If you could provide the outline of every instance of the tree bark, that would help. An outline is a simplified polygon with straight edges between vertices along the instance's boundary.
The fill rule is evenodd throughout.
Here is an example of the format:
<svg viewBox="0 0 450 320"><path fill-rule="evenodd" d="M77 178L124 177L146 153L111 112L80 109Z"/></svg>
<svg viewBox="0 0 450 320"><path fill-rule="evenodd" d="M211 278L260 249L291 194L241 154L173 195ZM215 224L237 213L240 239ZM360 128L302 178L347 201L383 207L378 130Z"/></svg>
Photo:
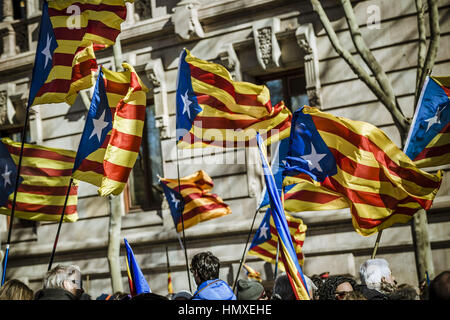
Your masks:
<svg viewBox="0 0 450 320"><path fill-rule="evenodd" d="M426 39L425 14L425 6L421 0L415 0L418 28L418 57L416 77L416 86L415 95L414 106L416 106L420 95L421 89L421 81L427 52Z"/></svg>

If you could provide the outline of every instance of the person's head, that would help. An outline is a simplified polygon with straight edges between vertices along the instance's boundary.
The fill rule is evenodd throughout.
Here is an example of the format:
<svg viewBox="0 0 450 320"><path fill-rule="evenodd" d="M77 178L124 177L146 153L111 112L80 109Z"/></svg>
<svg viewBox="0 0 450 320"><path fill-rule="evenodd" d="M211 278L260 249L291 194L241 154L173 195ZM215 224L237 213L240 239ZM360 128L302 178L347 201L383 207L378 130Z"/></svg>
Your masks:
<svg viewBox="0 0 450 320"><path fill-rule="evenodd" d="M419 289L412 286L408 284L400 284L396 290L389 295L389 300L420 300L419 291Z"/></svg>
<svg viewBox="0 0 450 320"><path fill-rule="evenodd" d="M13 279L6 281L0 289L0 300L33 300L34 296L34 292L27 285L21 281L16 279Z"/></svg>
<svg viewBox="0 0 450 320"><path fill-rule="evenodd" d="M352 291L345 293L341 300L367 300L367 298L359 291Z"/></svg>
<svg viewBox="0 0 450 320"><path fill-rule="evenodd" d="M132 297L131 300L169 300L167 297L154 293L142 293Z"/></svg>
<svg viewBox="0 0 450 320"><path fill-rule="evenodd" d="M431 281L428 293L429 299L430 300L450 300L450 271L444 271L437 276Z"/></svg>
<svg viewBox="0 0 450 320"><path fill-rule="evenodd" d="M279 275L275 280L272 293L272 299L277 300L296 300L296 297L288 277L284 272L283 274Z"/></svg>
<svg viewBox="0 0 450 320"><path fill-rule="evenodd" d="M237 300L267 300L267 298L264 287L260 282L252 280L239 279L237 283Z"/></svg>
<svg viewBox="0 0 450 320"><path fill-rule="evenodd" d="M190 291L186 290L182 290L174 294L171 298L171 300L190 300L192 297L192 295Z"/></svg>
<svg viewBox="0 0 450 320"><path fill-rule="evenodd" d="M330 276L322 285L319 290L319 300L342 300L345 295L349 292L353 292L356 285L356 281L350 277L342 276Z"/></svg>
<svg viewBox="0 0 450 320"><path fill-rule="evenodd" d="M191 267L190 269L193 274L196 284L199 285L205 281L210 280L217 279L219 276L220 262L218 258L214 256L211 252L207 251L208 252L201 252L197 254L192 258L191 263Z"/></svg>
<svg viewBox="0 0 450 320"><path fill-rule="evenodd" d="M361 264L359 272L360 276L361 283L371 289L381 291L381 287L382 283L394 286L396 283L389 266L388 262L384 259L376 258L378 259L370 259Z"/></svg>
<svg viewBox="0 0 450 320"><path fill-rule="evenodd" d="M61 288L71 293L77 297L80 297L84 291L83 290L82 285L81 272L78 266L74 265L65 266L59 265L54 268L50 270L45 274L43 287L44 289L51 288Z"/></svg>

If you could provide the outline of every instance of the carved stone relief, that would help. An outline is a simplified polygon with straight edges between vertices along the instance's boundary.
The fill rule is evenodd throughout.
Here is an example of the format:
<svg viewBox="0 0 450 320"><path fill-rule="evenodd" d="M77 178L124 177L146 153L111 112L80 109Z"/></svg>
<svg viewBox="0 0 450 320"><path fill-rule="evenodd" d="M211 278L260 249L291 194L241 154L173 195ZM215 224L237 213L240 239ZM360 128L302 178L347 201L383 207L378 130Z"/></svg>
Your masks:
<svg viewBox="0 0 450 320"><path fill-rule="evenodd" d="M227 44L226 46L225 44L223 51L219 52L219 57L223 66L229 71L231 75L233 80L238 81L242 81L242 76L240 66L240 62L234 49L233 44Z"/></svg>
<svg viewBox="0 0 450 320"><path fill-rule="evenodd" d="M7 115L8 115L7 108L7 95L6 91L1 91L0 94L0 126L5 125L9 123Z"/></svg>
<svg viewBox="0 0 450 320"><path fill-rule="evenodd" d="M180 38L184 40L188 40L192 39L196 37L202 38L204 37L204 33L198 17L198 9L200 6L200 2L193 0L181 0L173 10L173 14L171 20L174 25L175 32Z"/></svg>
<svg viewBox="0 0 450 320"><path fill-rule="evenodd" d="M275 33L280 31L280 20L277 18L270 18L272 19L258 21L254 23L253 28L253 35L255 44L257 59L262 68L266 70L272 68L280 67L281 52Z"/></svg>

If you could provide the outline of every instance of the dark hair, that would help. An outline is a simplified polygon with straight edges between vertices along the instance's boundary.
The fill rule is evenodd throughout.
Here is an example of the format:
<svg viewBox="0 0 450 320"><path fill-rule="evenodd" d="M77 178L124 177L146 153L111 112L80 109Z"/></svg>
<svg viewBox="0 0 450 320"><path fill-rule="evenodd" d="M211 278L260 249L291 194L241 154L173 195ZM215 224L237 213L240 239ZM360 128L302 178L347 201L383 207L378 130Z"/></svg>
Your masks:
<svg viewBox="0 0 450 320"><path fill-rule="evenodd" d="M286 274L280 274L275 280L271 299L274 300L296 300L296 297L288 277Z"/></svg>
<svg viewBox="0 0 450 320"><path fill-rule="evenodd" d="M169 300L169 299L161 295L154 293L141 293L131 298L131 300Z"/></svg>
<svg viewBox="0 0 450 320"><path fill-rule="evenodd" d="M201 252L197 254L192 258L191 265L192 270L195 271L202 282L209 280L217 279L219 276L220 262L218 258L214 256L211 252L207 251L208 252Z"/></svg>
<svg viewBox="0 0 450 320"><path fill-rule="evenodd" d="M429 289L429 300L450 300L450 271L444 271L441 273L432 280Z"/></svg>
<svg viewBox="0 0 450 320"><path fill-rule="evenodd" d="M388 296L389 300L417 300L419 299L419 295L414 287L408 284L400 284L397 289L390 294Z"/></svg>
<svg viewBox="0 0 450 320"><path fill-rule="evenodd" d="M335 293L336 292L336 288L341 284L347 282L349 282L353 289L355 289L356 285L356 281L353 279L349 277L341 276L337 275L339 276L331 276L320 286L318 294L319 294L319 300L337 300Z"/></svg>

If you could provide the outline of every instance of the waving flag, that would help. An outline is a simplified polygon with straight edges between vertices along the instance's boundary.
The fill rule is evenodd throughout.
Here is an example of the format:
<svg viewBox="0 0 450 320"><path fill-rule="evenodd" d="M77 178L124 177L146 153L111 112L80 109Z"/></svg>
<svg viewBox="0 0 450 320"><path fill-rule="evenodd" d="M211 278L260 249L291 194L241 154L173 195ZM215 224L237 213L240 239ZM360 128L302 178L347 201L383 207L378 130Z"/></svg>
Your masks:
<svg viewBox="0 0 450 320"><path fill-rule="evenodd" d="M201 170L193 174L180 179L180 188L178 188L178 179L171 179L161 178L160 181L170 208L175 225L178 232L182 231L182 225L181 214L183 215L184 225L184 230L199 223L205 221L230 214L231 210L229 206L223 202L221 198L215 194L210 193L214 185L212 180L205 171Z"/></svg>
<svg viewBox="0 0 450 320"><path fill-rule="evenodd" d="M322 112L315 108L305 106L294 113L293 124L290 139L290 148L286 161L284 185L306 181L314 184L318 193L331 193L330 204L336 201L336 208L342 208L343 200L346 200L351 211L353 226L358 233L365 236L373 234L398 222L405 223L409 221L416 211L422 208L426 210L430 208L441 183L441 172L436 176L418 169L408 157L378 128L368 123L346 119ZM307 204L309 210L322 210L329 209L330 205L322 207L314 204ZM304 204L308 202L308 197L303 197ZM333 195L342 197L333 199ZM297 209L302 210L302 203ZM316 192L311 187L310 192Z"/></svg>
<svg viewBox="0 0 450 320"><path fill-rule="evenodd" d="M5 205L7 203L9 195L13 193L15 189L15 183L17 175L17 167L13 160L7 147L0 141L0 207ZM19 185L23 181L23 177L19 177Z"/></svg>
<svg viewBox="0 0 450 320"><path fill-rule="evenodd" d="M176 122L178 146L182 148L190 148L211 146L230 147L248 146L251 140L254 140L257 131L261 132L266 138L268 144L288 136L292 116L288 108L281 103L273 107L270 101L270 95L267 87L244 82L236 82L232 80L230 74L223 66L205 61L192 56L189 51L184 49L180 57L177 84L176 101L177 115Z"/></svg>
<svg viewBox="0 0 450 320"><path fill-rule="evenodd" d="M126 254L125 259L126 257L127 272L129 283L130 292L131 296L135 296L142 293L151 293L151 290L137 262L134 255L133 251L128 242L124 237L124 241L126 250Z"/></svg>
<svg viewBox="0 0 450 320"><path fill-rule="evenodd" d="M419 167L429 167L442 165L450 163L450 77L427 77L422 90L421 94L405 146L405 152L414 162Z"/></svg>
<svg viewBox="0 0 450 320"><path fill-rule="evenodd" d="M120 32L120 26L126 17L126 11L125 0L66 0L64 1L44 1L39 38L33 72L33 78L30 93L29 105L66 102L71 106L74 102L78 91L93 86L93 71L97 70L97 66L94 51L112 45Z"/></svg>
<svg viewBox="0 0 450 320"><path fill-rule="evenodd" d="M102 196L112 194L117 195L122 192L137 158L141 143L145 118L146 94L148 90L139 78L133 67L123 62L124 72L114 72L104 68L100 70L90 108L88 113L84 130L81 139L73 171L73 177L79 180L87 182L99 187L98 193Z"/></svg>
<svg viewBox="0 0 450 320"><path fill-rule="evenodd" d="M28 144L24 144L21 171L21 177L23 179L18 188L14 216L22 219L40 221L59 221L64 205L65 198L69 185L71 177L71 171L75 157L75 152L68 150L64 150ZM71 187L63 221L66 222L72 222L77 221L78 217L77 210L77 195L78 187L73 183ZM21 146L21 142L15 142L8 138L2 138L0 145L3 145L1 153L2 159L5 154L5 146L15 164L18 164ZM13 201L14 191L14 186L13 191L9 196L5 204L0 203L0 214L10 215ZM14 183L12 176L12 171L8 176L8 173L14 169L8 167L7 171L0 175L0 184L2 181L2 177L10 180L3 180L3 184ZM0 171L3 162L4 161L0 160Z"/></svg>
<svg viewBox="0 0 450 320"><path fill-rule="evenodd" d="M245 268L247 275L248 279L253 280L260 282L262 282L261 276L260 272L258 272L249 266L244 263L243 266Z"/></svg>
<svg viewBox="0 0 450 320"><path fill-rule="evenodd" d="M275 264L278 244L278 233L274 221L272 217L270 207L266 212L261 224L254 237L249 249L248 254L257 256L266 261ZM303 265L304 259L302 248L304 241L307 227L300 218L296 218L287 213L286 214L286 219L292 242L294 246L297 258L300 265ZM279 260L278 267L284 271L284 264Z"/></svg>
<svg viewBox="0 0 450 320"><path fill-rule="evenodd" d="M281 261L283 262L286 273L289 279L295 295L298 300L309 300L309 295L307 287L292 240L283 207L281 199L279 195L273 175L267 161L264 143L258 132L256 137L260 153L266 186L269 192L271 212L271 216L274 222L276 231L277 229Z"/></svg>

